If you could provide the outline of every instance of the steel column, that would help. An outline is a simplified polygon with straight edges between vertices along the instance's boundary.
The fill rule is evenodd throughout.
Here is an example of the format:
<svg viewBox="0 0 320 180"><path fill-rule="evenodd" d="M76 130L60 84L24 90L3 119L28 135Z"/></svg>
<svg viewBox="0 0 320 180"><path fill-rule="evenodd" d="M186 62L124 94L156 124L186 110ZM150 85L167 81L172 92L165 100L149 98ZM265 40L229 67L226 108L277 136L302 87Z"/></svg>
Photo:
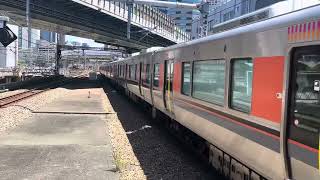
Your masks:
<svg viewBox="0 0 320 180"><path fill-rule="evenodd" d="M31 48L31 29L30 14L30 0L26 0L26 22L28 30L28 48Z"/></svg>
<svg viewBox="0 0 320 180"><path fill-rule="evenodd" d="M127 29L127 38L130 39L131 30L131 26L132 12L133 3L128 1L127 4L128 10L128 14Z"/></svg>

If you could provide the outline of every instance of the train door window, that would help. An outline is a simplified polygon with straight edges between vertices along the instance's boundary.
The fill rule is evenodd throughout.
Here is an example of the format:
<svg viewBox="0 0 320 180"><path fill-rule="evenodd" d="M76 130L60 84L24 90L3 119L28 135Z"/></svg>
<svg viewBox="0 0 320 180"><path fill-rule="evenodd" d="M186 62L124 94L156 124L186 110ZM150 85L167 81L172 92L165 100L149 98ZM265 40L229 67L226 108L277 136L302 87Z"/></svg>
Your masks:
<svg viewBox="0 0 320 180"><path fill-rule="evenodd" d="M141 73L141 82L144 83L145 83L145 77L146 79L145 72L145 64L141 63L140 69Z"/></svg>
<svg viewBox="0 0 320 180"><path fill-rule="evenodd" d="M120 78L121 74L121 65L118 65L119 70L118 71L118 75Z"/></svg>
<svg viewBox="0 0 320 180"><path fill-rule="evenodd" d="M123 77L123 65L120 65L121 69L121 71L120 76Z"/></svg>
<svg viewBox="0 0 320 180"><path fill-rule="evenodd" d="M146 84L150 84L151 77L150 68L150 64L147 64L146 67L146 77L145 82Z"/></svg>
<svg viewBox="0 0 320 180"><path fill-rule="evenodd" d="M153 80L153 86L155 87L159 87L159 83L160 73L160 64L156 63L158 64L154 64L154 70L153 75L154 73Z"/></svg>
<svg viewBox="0 0 320 180"><path fill-rule="evenodd" d="M124 68L122 64L121 67L121 77L125 77L123 76L124 72Z"/></svg>
<svg viewBox="0 0 320 180"><path fill-rule="evenodd" d="M165 73L166 75L165 74L166 80L165 85L165 89L170 91L171 93L173 89L172 85L173 87L173 73L174 63L171 61L169 61L166 65Z"/></svg>
<svg viewBox="0 0 320 180"><path fill-rule="evenodd" d="M124 65L122 65L122 77L124 77L125 71Z"/></svg>
<svg viewBox="0 0 320 180"><path fill-rule="evenodd" d="M131 69L132 65L129 65L129 69L128 78L131 79Z"/></svg>
<svg viewBox="0 0 320 180"><path fill-rule="evenodd" d="M137 80L137 69L138 65L136 63L135 65L134 72L135 72L134 76L134 80Z"/></svg>
<svg viewBox="0 0 320 180"><path fill-rule="evenodd" d="M130 65L130 69L129 67L130 73L130 79L134 79L135 77L135 65Z"/></svg>
<svg viewBox="0 0 320 180"><path fill-rule="evenodd" d="M222 60L210 60L198 61L194 62L193 71L193 90L192 95L196 98L202 100L219 105L223 105L224 103L225 76L225 60L220 59Z"/></svg>
<svg viewBox="0 0 320 180"><path fill-rule="evenodd" d="M231 108L237 110L248 113L251 111L252 86L252 85L253 63L251 58L245 58L241 59L232 59L231 64L232 77L231 78L231 100L230 104Z"/></svg>
<svg viewBox="0 0 320 180"><path fill-rule="evenodd" d="M183 68L182 77L183 75L182 80L182 94L189 95L190 95L191 79L191 63L189 62L184 62L182 65Z"/></svg>
<svg viewBox="0 0 320 180"><path fill-rule="evenodd" d="M123 71L121 72L123 72L122 76L125 77L126 77L126 65L122 65Z"/></svg>
<svg viewBox="0 0 320 180"><path fill-rule="evenodd" d="M124 77L127 78L128 74L128 65L126 65L128 64L124 65L125 70Z"/></svg>
<svg viewBox="0 0 320 180"><path fill-rule="evenodd" d="M122 67L123 66L119 65L119 77L123 76L122 75Z"/></svg>

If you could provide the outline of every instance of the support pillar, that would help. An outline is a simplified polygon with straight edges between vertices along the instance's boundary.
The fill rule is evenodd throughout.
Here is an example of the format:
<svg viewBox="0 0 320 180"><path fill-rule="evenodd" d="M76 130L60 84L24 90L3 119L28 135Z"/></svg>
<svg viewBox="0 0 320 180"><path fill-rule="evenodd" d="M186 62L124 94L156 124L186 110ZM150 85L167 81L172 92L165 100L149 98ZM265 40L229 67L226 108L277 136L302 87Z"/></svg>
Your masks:
<svg viewBox="0 0 320 180"><path fill-rule="evenodd" d="M128 15L127 28L127 38L130 39L131 31L131 22L132 16L133 2L129 0L127 2L128 11Z"/></svg>
<svg viewBox="0 0 320 180"><path fill-rule="evenodd" d="M28 30L27 29L28 33L28 48L31 48L31 44L32 40L31 35L31 25L30 10L30 0L26 0L26 22Z"/></svg>

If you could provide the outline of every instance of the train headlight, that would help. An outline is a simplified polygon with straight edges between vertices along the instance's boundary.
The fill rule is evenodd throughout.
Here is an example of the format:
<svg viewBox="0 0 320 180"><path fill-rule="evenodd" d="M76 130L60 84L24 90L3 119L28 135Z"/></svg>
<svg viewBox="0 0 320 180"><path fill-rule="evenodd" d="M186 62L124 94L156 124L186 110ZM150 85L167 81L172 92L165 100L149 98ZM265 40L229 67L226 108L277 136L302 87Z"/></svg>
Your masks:
<svg viewBox="0 0 320 180"><path fill-rule="evenodd" d="M9 18L8 17L0 16L0 41L3 46L6 47L10 44L17 39L17 37L9 28L8 26L7 28L7 23L9 20Z"/></svg>

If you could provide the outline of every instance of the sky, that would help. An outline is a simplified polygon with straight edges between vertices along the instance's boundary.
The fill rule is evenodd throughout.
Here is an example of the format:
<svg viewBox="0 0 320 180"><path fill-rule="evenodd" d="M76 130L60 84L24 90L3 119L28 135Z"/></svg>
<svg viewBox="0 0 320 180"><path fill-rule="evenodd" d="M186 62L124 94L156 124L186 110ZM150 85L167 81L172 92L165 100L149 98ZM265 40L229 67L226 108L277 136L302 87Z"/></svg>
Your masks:
<svg viewBox="0 0 320 180"><path fill-rule="evenodd" d="M86 43L91 47L104 47L104 44L94 42L94 40L90 39L89 39L78 37L67 35L66 36L66 41L70 42L75 41L80 42L82 45L82 43Z"/></svg>

